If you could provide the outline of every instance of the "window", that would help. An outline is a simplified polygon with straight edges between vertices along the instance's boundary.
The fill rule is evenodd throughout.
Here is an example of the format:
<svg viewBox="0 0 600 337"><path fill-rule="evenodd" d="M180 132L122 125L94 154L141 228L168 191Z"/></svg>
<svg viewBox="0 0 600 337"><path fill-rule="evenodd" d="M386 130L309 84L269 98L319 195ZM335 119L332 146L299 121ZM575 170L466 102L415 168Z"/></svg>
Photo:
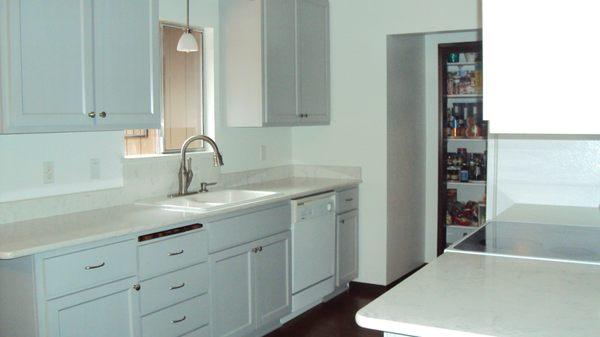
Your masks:
<svg viewBox="0 0 600 337"><path fill-rule="evenodd" d="M130 156L177 152L185 140L191 136L203 133L204 129L203 96L203 35L201 30L191 29L199 44L199 52L186 53L177 51L176 47L184 27L170 24L162 23L161 28L163 63L163 120L161 129L137 130L125 130L125 155ZM200 142L195 142L189 149L201 149L204 145Z"/></svg>

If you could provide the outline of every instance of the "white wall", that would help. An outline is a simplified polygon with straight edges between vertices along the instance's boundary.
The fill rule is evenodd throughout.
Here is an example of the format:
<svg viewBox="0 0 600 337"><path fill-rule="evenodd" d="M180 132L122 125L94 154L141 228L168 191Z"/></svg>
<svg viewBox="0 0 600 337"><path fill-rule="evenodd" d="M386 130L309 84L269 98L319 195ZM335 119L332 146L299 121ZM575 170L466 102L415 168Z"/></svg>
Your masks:
<svg viewBox="0 0 600 337"><path fill-rule="evenodd" d="M427 162L426 167L427 177L425 191L427 203L426 205L425 248L425 260L429 262L437 257L438 211L438 174L439 114L439 110L438 45L444 43L467 42L481 40L481 33L478 31L469 31L465 32L441 33L428 34L425 36L426 74L426 98L427 140L426 144Z"/></svg>
<svg viewBox="0 0 600 337"><path fill-rule="evenodd" d="M101 133L41 134L15 135L0 135L0 202L14 200L19 200L37 197L65 194L91 190L121 187L123 183L121 163L123 152L123 141L122 132L105 132ZM54 184L43 184L43 162L52 162L54 167ZM99 179L92 179L90 165L91 158L99 160Z"/></svg>
<svg viewBox="0 0 600 337"><path fill-rule="evenodd" d="M424 263L425 198L426 162L425 146L426 142L425 61L425 37L421 34L388 37L388 84L387 139L387 269L386 283L390 283Z"/></svg>
<svg viewBox="0 0 600 337"><path fill-rule="evenodd" d="M474 29L480 28L479 8L480 0L448 0L408 1L386 0L371 1L353 0L330 0L331 46L331 126L293 128L292 133L292 156L295 163L361 166L364 181L360 189L360 231L359 281L378 284L386 284L387 278L387 215L387 175L386 148L387 110L386 41L387 35L426 32Z"/></svg>

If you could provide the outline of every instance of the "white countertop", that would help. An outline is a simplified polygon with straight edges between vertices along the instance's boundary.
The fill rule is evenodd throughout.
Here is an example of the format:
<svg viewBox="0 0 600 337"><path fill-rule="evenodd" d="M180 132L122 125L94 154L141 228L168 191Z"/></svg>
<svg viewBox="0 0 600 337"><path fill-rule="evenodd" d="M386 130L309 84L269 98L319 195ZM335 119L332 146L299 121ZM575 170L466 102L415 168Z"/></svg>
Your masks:
<svg viewBox="0 0 600 337"><path fill-rule="evenodd" d="M232 212L287 200L311 194L358 185L362 181L353 179L293 178L245 186L235 187L235 189L248 189L280 192L275 197L255 202L220 208L213 211L195 212L187 212L167 210L149 206L128 205L95 210L5 224L0 225L0 259L11 259L60 248L141 232L158 229L167 226L189 223Z"/></svg>
<svg viewBox="0 0 600 337"><path fill-rule="evenodd" d="M600 335L600 266L533 260L455 253L446 253L359 311L355 320L363 327L403 335L430 337L477 336L546 337L559 336L596 337Z"/></svg>

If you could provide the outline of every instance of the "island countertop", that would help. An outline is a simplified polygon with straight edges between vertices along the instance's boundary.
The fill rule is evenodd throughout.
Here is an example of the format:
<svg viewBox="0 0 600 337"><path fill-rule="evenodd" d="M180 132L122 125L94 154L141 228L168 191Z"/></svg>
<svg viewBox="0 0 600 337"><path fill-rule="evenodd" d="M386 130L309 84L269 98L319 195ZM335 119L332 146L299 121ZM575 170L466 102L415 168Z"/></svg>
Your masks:
<svg viewBox="0 0 600 337"><path fill-rule="evenodd" d="M427 337L480 336L543 337L559 336L596 337L600 335L600 266L572 263L465 254L449 252L444 254L415 274L360 310L356 315L356 322L363 327L386 332L390 334Z"/></svg>

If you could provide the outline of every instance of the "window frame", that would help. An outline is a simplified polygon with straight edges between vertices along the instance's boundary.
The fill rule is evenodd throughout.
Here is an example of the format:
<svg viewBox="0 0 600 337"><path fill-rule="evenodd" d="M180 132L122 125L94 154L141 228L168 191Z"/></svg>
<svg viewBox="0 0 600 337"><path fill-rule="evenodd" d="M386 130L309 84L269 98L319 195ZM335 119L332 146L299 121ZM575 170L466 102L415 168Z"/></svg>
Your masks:
<svg viewBox="0 0 600 337"><path fill-rule="evenodd" d="M161 60L160 64L161 78L161 85L160 96L161 102L160 106L161 112L161 127L159 131L159 142L157 151L157 155L165 155L179 153L181 150L165 150L165 102L164 67L164 27L177 28L183 31L187 26L180 23L163 20L159 20L160 40L160 50ZM200 33L202 39L199 51L201 59L199 71L201 104L202 108L201 114L201 118L199 118L200 125L198 125L199 133L204 134L207 122L206 114L205 85L206 80L204 71L206 67L205 60L205 30L201 27L190 25L189 28L194 32ZM199 147L191 148L187 152L207 152L204 142L200 142L198 146Z"/></svg>

